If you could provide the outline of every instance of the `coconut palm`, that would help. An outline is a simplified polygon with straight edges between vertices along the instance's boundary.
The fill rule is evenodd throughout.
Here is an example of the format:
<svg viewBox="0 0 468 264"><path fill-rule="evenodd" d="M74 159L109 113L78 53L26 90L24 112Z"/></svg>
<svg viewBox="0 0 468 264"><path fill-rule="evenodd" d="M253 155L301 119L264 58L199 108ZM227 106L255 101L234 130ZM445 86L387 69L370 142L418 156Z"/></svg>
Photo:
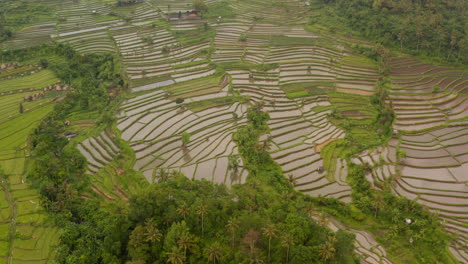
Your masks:
<svg viewBox="0 0 468 264"><path fill-rule="evenodd" d="M145 238L146 229L142 226L138 226L131 232L130 236L129 245L135 248L137 248L141 247L144 243L146 239Z"/></svg>
<svg viewBox="0 0 468 264"><path fill-rule="evenodd" d="M263 235L268 237L268 262L270 262L270 257L271 241L272 237L276 236L276 232L277 232L276 226L272 224L268 224L265 228L262 228L262 231Z"/></svg>
<svg viewBox="0 0 468 264"><path fill-rule="evenodd" d="M234 246L235 232L239 227L240 222L239 220L235 218L232 218L228 220L228 224L226 226L227 230L228 229L230 233L231 231L232 239L232 247Z"/></svg>
<svg viewBox="0 0 468 264"><path fill-rule="evenodd" d="M185 257L183 254L183 253L179 247L175 246L167 253L168 258L167 261L167 263L174 264L183 264L185 261Z"/></svg>
<svg viewBox="0 0 468 264"><path fill-rule="evenodd" d="M157 227L156 222L153 220L155 219L148 219L145 226L145 231L146 241L149 242L153 243L156 242L160 242L162 237L162 233L160 231Z"/></svg>
<svg viewBox="0 0 468 264"><path fill-rule="evenodd" d="M205 257L214 264L220 260L223 255L223 249L219 243L218 242L214 242L206 248L205 247L204 253Z"/></svg>
<svg viewBox="0 0 468 264"><path fill-rule="evenodd" d="M186 257L187 251L194 247L195 241L194 237L191 234L187 233L183 233L178 240L178 244L180 248L184 250L184 257Z"/></svg>
<svg viewBox="0 0 468 264"><path fill-rule="evenodd" d="M289 261L289 255L290 247L294 244L294 240L293 236L289 233L285 233L287 234L282 235L281 240L281 245L287 249L286 259L286 263L290 262Z"/></svg>
<svg viewBox="0 0 468 264"><path fill-rule="evenodd" d="M293 187L296 185L297 181L294 177L294 175L292 174L288 174L287 176L289 184Z"/></svg>
<svg viewBox="0 0 468 264"><path fill-rule="evenodd" d="M335 255L336 250L335 248L335 244L336 240L335 236L329 236L327 240L324 244L319 245L319 254L321 258L327 261L333 259Z"/></svg>
<svg viewBox="0 0 468 264"><path fill-rule="evenodd" d="M374 216L377 217L378 211L385 205L383 201L380 196L377 196L372 202L372 206L374 210Z"/></svg>
<svg viewBox="0 0 468 264"><path fill-rule="evenodd" d="M183 217L184 220L186 220L186 218L190 213L190 211L188 207L185 202L180 206L182 207L177 208L176 211L177 214Z"/></svg>
<svg viewBox="0 0 468 264"><path fill-rule="evenodd" d="M201 216L201 221L202 237L204 234L204 216L207 212L208 209L206 205L202 203L202 204L199 205L196 211L197 214Z"/></svg>

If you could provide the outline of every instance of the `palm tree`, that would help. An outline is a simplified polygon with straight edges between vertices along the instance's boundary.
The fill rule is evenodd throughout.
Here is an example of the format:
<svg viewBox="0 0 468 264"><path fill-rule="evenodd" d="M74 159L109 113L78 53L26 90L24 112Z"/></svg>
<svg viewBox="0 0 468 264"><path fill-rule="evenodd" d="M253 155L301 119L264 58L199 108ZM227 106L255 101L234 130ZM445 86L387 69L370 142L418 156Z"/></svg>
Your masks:
<svg viewBox="0 0 468 264"><path fill-rule="evenodd" d="M268 238L268 262L270 262L270 257L271 241L272 237L276 236L276 232L277 232L276 226L272 224L268 224L265 228L262 228L263 235L267 236Z"/></svg>
<svg viewBox="0 0 468 264"><path fill-rule="evenodd" d="M208 209L206 205L202 203L202 204L199 205L197 209L196 213L201 216L201 223L202 233L202 237L204 234L204 216L207 212Z"/></svg>
<svg viewBox="0 0 468 264"><path fill-rule="evenodd" d="M242 240L243 242L249 246L250 250L250 257L252 257L255 247L256 244L259 240L259 233L253 229L251 228L250 228Z"/></svg>
<svg viewBox="0 0 468 264"><path fill-rule="evenodd" d="M145 240L145 235L146 231L144 227L139 225L132 231L130 235L129 246L131 246L135 248L139 248L140 247L144 244Z"/></svg>
<svg viewBox="0 0 468 264"><path fill-rule="evenodd" d="M153 182L154 184L156 179L157 181L157 183L161 183L165 182L171 178L171 172L166 169L161 167L162 168L159 168L153 178Z"/></svg>
<svg viewBox="0 0 468 264"><path fill-rule="evenodd" d="M195 242L195 241L192 235L188 233L183 233L179 239L178 240L179 247L184 250L184 259L186 256L187 250L191 249L194 246Z"/></svg>
<svg viewBox="0 0 468 264"><path fill-rule="evenodd" d="M206 248L205 247L204 254L205 256L208 260L213 262L213 264L220 260L223 255L223 250L221 246L218 242L214 242Z"/></svg>
<svg viewBox="0 0 468 264"><path fill-rule="evenodd" d="M335 245L336 240L335 236L329 236L327 240L324 244L319 245L319 254L322 259L326 260L330 260L334 258L336 249L334 243Z"/></svg>
<svg viewBox="0 0 468 264"><path fill-rule="evenodd" d="M230 233L231 231L232 239L232 247L234 247L235 232L239 227L240 222L239 220L235 218L232 218L228 220L228 224L226 226L227 230L228 229Z"/></svg>
<svg viewBox="0 0 468 264"><path fill-rule="evenodd" d="M286 261L287 264L289 261L289 253L290 247L294 244L294 240L293 236L289 233L285 233L281 238L281 244L282 246L287 248Z"/></svg>
<svg viewBox="0 0 468 264"><path fill-rule="evenodd" d="M168 259L167 258L167 263L174 264L183 264L185 261L185 257L182 253L180 248L176 246L174 246L171 250L171 251L167 253Z"/></svg>
<svg viewBox="0 0 468 264"><path fill-rule="evenodd" d="M289 184L293 187L295 186L297 182L296 179L295 179L293 174L289 174L287 175Z"/></svg>
<svg viewBox="0 0 468 264"><path fill-rule="evenodd" d="M162 238L162 234L158 228L154 219L150 219L146 221L145 229L146 229L145 235L146 237L146 241L152 243L156 242L160 242L161 238Z"/></svg>
<svg viewBox="0 0 468 264"><path fill-rule="evenodd" d="M372 205L374 209L374 217L377 217L377 214L381 207L382 208L384 205L384 203L380 196L378 196L372 201Z"/></svg>
<svg viewBox="0 0 468 264"><path fill-rule="evenodd" d="M176 208L176 213L181 216L182 216L185 222L186 219L186 215L187 217L190 213L190 211L185 202L184 202L181 207L180 206L177 210Z"/></svg>

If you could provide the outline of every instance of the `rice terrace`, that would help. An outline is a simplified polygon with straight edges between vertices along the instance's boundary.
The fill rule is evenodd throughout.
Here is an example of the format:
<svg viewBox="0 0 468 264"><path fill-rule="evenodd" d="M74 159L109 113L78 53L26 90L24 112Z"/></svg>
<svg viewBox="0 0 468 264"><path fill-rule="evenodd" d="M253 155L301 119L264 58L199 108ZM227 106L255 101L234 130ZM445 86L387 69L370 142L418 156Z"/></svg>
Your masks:
<svg viewBox="0 0 468 264"><path fill-rule="evenodd" d="M1 0L0 9L0 264L36 264L253 263L334 263L355 264L468 263L468 2L461 0L402 1L385 0Z"/></svg>

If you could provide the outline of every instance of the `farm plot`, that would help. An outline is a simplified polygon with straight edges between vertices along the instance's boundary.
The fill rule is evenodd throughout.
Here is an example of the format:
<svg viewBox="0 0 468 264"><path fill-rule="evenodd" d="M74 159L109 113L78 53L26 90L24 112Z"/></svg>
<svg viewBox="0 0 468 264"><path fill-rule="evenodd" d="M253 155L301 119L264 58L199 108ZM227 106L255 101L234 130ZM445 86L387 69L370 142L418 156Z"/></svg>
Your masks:
<svg viewBox="0 0 468 264"><path fill-rule="evenodd" d="M83 0L81 1L74 1L64 2L63 4L57 5L57 10L56 14L58 18L57 28L59 33L77 31L85 29L90 29L116 22L109 19L107 17L111 11L111 7L102 1Z"/></svg>
<svg viewBox="0 0 468 264"><path fill-rule="evenodd" d="M228 97L227 84L223 89L217 92L192 97L185 105L178 105L167 97L167 92L157 91L128 100L122 107L119 114L118 127L122 132L122 138L128 141L135 152L137 160L135 164L135 169L141 170L151 183L158 175L158 168L165 168L184 172L189 178L200 179L205 179L229 185L244 182L247 172L243 170L229 166L229 158L238 154L237 146L232 140L232 135L238 127L246 122L244 115L246 107L238 103L219 105L217 99ZM180 98L184 97L184 86L180 84L173 87L167 87L167 91L179 91ZM189 143L181 141L182 133L189 133L191 139ZM185 93L192 93L192 90L185 90Z"/></svg>
<svg viewBox="0 0 468 264"><path fill-rule="evenodd" d="M355 163L360 164L366 163L373 168L371 173L367 174L366 178L377 188L381 187L383 181L389 178L394 178L392 187L395 194L404 196L421 204L439 216L446 231L457 238L451 245L451 250L460 261L466 262L468 256L467 251L468 231L466 224L468 217L468 188L467 167L468 145L468 127L464 126L453 126L416 133L401 135L401 139L392 139L387 147L381 147L361 153L359 157L351 160Z"/></svg>
<svg viewBox="0 0 468 264"><path fill-rule="evenodd" d="M0 125L0 166L8 177L2 184L2 197L0 219L0 228L6 231L0 239L0 243L5 245L0 252L0 256L5 260L14 261L11 263L47 263L53 254L52 247L58 243L59 230L46 220L46 215L43 209L39 204L39 194L25 182L24 173L24 166L26 154L24 150L29 135L39 122L42 119L52 110L54 104L49 104L44 106L4 121Z"/></svg>
<svg viewBox="0 0 468 264"><path fill-rule="evenodd" d="M332 139L344 138L344 132L336 127L329 123L325 112L318 113L313 110L313 107L330 105L326 96L313 96L301 101L296 101L288 98L284 92L278 88L279 77L278 70L274 70L267 72L252 72L237 70L229 72L232 76L233 87L243 95L248 95L253 102L264 101L264 110L269 112L271 119L268 123L271 130L271 138L274 145L270 151L274 160L279 163L287 177L298 190L315 196L319 195L338 198L344 201L350 201L350 187L343 181L331 181L324 176L328 173L322 172L323 161L315 147Z"/></svg>
<svg viewBox="0 0 468 264"><path fill-rule="evenodd" d="M216 49L212 56L212 60L216 62L224 62L235 61L240 62L244 54L247 44L246 38L245 34L249 28L249 24L242 22L226 22L216 27L217 33L214 41Z"/></svg>
<svg viewBox="0 0 468 264"><path fill-rule="evenodd" d="M465 93L468 83L468 72L453 68L425 64L414 60L401 58L394 58L388 61L392 68L391 75L393 86L389 99L392 103L397 116L396 129L405 130L415 130L426 129L456 120L464 118L468 107L468 102L466 97L459 94Z"/></svg>
<svg viewBox="0 0 468 264"><path fill-rule="evenodd" d="M283 23L294 24L299 24L307 21L305 14L307 13L308 9L303 1L292 0L292 1L273 2L265 0L260 0L258 1L237 1L232 3L233 10L240 18L248 20L262 19L267 22L277 24Z"/></svg>
<svg viewBox="0 0 468 264"><path fill-rule="evenodd" d="M138 28L126 27L112 28L112 33L119 49L120 54L122 54L127 73L130 78L133 87L164 81L177 82L182 82L212 75L215 71L206 63L197 63L206 59L206 55L202 55L202 51L210 47L208 42L195 43L194 45L181 46L177 40L165 29L151 29L139 30ZM191 65L193 67L183 67Z"/></svg>
<svg viewBox="0 0 468 264"><path fill-rule="evenodd" d="M356 237L354 244L354 253L361 257L361 263L370 263L393 264L387 256L387 252L376 240L372 234L366 231L354 229L346 226L337 220L333 218L324 216L317 212L313 212L311 217L315 220L323 223L334 232L336 232L340 229L350 232L354 233Z"/></svg>
<svg viewBox="0 0 468 264"><path fill-rule="evenodd" d="M15 93L28 91L41 90L46 87L56 84L59 80L52 71L47 70L43 70L37 71L38 70L33 70L27 73L30 75L25 75L18 78L6 78L0 82L0 96L2 95Z"/></svg>
<svg viewBox="0 0 468 264"><path fill-rule="evenodd" d="M84 157L85 156L88 162L88 168L87 173L91 174L95 174L97 171L105 166L115 158L119 153L119 148L112 139L113 135L106 130L102 132L99 136L87 138L87 139L80 143L79 142L78 148Z"/></svg>
<svg viewBox="0 0 468 264"><path fill-rule="evenodd" d="M11 39L0 43L0 49L11 49L26 48L39 45L46 43L51 43L51 40L50 36L56 32L55 27L55 22L44 22L46 23L36 24L31 26L23 29L15 33L14 37Z"/></svg>

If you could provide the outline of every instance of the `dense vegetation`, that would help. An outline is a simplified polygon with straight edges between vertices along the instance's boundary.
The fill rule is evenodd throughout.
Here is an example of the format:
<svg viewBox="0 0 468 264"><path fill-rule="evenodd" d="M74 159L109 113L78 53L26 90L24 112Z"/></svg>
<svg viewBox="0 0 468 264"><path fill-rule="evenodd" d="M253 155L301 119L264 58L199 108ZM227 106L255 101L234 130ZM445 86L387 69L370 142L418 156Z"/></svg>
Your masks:
<svg viewBox="0 0 468 264"><path fill-rule="evenodd" d="M73 193L70 184L82 181L82 164L79 159L67 156L68 162L55 156L57 149L44 151L36 146L36 153L45 166L34 163L32 178L42 174L41 182L46 186L43 193L61 215L67 219L58 258L59 263L126 263L152 263L164 261L170 263L208 263L261 263L267 259L274 263L318 263L323 262L356 263L352 255L353 235L342 231L335 233L313 221L310 217L312 202L302 195L287 187L279 166L269 157L265 143L261 144L257 142L259 136L267 131L266 121L269 117L257 107L249 110L249 124L238 131L237 136L246 165L252 173L250 183L229 190L224 186L204 181L190 181L184 176L174 172L163 172L165 176L158 175L158 185L152 185L131 199L129 207L112 205L100 209L98 201L90 200L81 203L77 193ZM50 167L60 162L65 165L63 169ZM64 146L41 140L59 149ZM51 134L41 133L41 129L37 132L44 137ZM56 197L50 197L50 193L56 193Z"/></svg>
<svg viewBox="0 0 468 264"><path fill-rule="evenodd" d="M345 26L354 31L368 38L407 52L434 57L439 57L451 62L467 64L468 42L466 11L468 5L466 1L458 0L412 1L377 0L373 1L353 0L319 0L315 2L321 6L319 14L311 18L311 24L320 23L335 27L335 29Z"/></svg>
<svg viewBox="0 0 468 264"><path fill-rule="evenodd" d="M56 46L43 46L26 50L7 51L0 53L6 60L15 61L27 60L34 57L40 57L46 54L58 56L63 59L49 61L41 59L40 64L52 70L67 84L71 85L75 90L69 92L63 100L55 106L54 111L41 123L32 136L31 141L34 156L36 157L31 165L28 176L39 189L43 197L44 206L51 212L57 212L64 216L69 215L74 203L78 203L76 192L87 186L84 176L86 162L79 152L75 147L68 145L66 120L71 113L96 112L100 113L98 123L109 123L112 119L112 108L115 104L115 99L111 98L107 90L108 87L117 87L123 85L119 68L114 61L114 57L108 54L98 55L94 54L85 56L80 55L68 46L62 45Z"/></svg>
<svg viewBox="0 0 468 264"><path fill-rule="evenodd" d="M385 62L388 51L379 44L375 47L355 46L353 52L374 59L372 63L362 62L367 68L378 64L378 80L372 96L336 91L336 84L325 82L319 84L325 88L309 88L319 83L295 83L281 87L292 98L301 98L295 102L304 106L311 96L323 96L331 105L316 105L317 112L331 110L326 119L345 132L344 138L333 138L321 151L325 172L332 174L337 159L345 159L347 166L346 181L352 188L350 203L331 198L307 196L294 189L294 179L283 176L283 168L269 155L274 143L268 123L270 115L263 110L268 101L263 98L250 105L243 117L232 111L233 120L242 124L229 132L240 154L228 156L230 178L237 178L245 168L249 173L245 183L229 187L204 180L189 180L182 173L159 168L153 172L153 184L144 186L127 199L113 200L92 188L92 180L86 171L87 162L75 145L88 134L84 133L74 140L69 138L85 131L72 131L68 121L76 115L95 117L98 130L116 128L115 118L119 98L111 95L120 95L126 87L126 77L121 75L119 56L104 53L81 55L69 46L60 44L22 50L0 52L4 61L33 61L53 72L64 83L74 88L58 101L51 115L47 116L30 137L31 159L28 168L28 179L40 192L43 205L63 231L55 260L59 263L69 264L129 263L133 264L156 263L360 263L358 256L354 255L355 235L342 230L332 232L326 219L342 223L347 229L364 230L384 246L391 260L397 263L456 263L447 249L451 237L442 231L438 218L416 202L392 193L393 176L373 185L365 178L374 168L366 162L356 166L351 160L361 151L384 145L393 137L394 112L387 95L392 88L388 67ZM464 6L461 1L397 1L321 0L320 16L314 16L310 22L349 27L365 36L401 50L436 55L453 62L465 63L466 37L463 18ZM234 95L184 103L189 97L171 97L168 91L162 100L173 100L178 105L175 111L200 109L239 102L247 105L248 97L233 87L231 80L229 91ZM175 65L173 69L196 68L208 61L210 69L216 66L219 74L230 69L240 69L255 72L255 77L281 66L277 63L256 64L244 62L212 62L209 54L199 62ZM189 45L213 39L219 29L204 23L197 29L171 32L180 44ZM194 7L208 18L231 18L235 17L234 4L225 0L207 5L202 1L194 1ZM278 36L269 37L274 46L314 45L309 38ZM112 158L133 168L136 159L130 147ZM180 133L182 146L175 151L186 152L199 133ZM13 29L5 26L5 12L0 11L0 33L9 38ZM242 32L238 43L246 43L251 36ZM127 171L118 166L121 171L116 177L131 178ZM364 118L351 118L350 109L359 112ZM153 45L153 36L142 36L142 41ZM160 50L164 54L171 54L171 48L165 46ZM360 112L343 103L359 105ZM193 82L183 80L180 85L193 86ZM218 77L213 85L220 89ZM209 50L217 51L212 42ZM253 85L253 74L248 82ZM312 75L310 65L307 76ZM342 63L330 59L330 63Z"/></svg>
<svg viewBox="0 0 468 264"><path fill-rule="evenodd" d="M12 37L15 31L26 25L32 24L32 23L40 21L42 19L47 19L47 16L50 16L50 9L40 3L32 1L0 1L0 42L8 39Z"/></svg>

